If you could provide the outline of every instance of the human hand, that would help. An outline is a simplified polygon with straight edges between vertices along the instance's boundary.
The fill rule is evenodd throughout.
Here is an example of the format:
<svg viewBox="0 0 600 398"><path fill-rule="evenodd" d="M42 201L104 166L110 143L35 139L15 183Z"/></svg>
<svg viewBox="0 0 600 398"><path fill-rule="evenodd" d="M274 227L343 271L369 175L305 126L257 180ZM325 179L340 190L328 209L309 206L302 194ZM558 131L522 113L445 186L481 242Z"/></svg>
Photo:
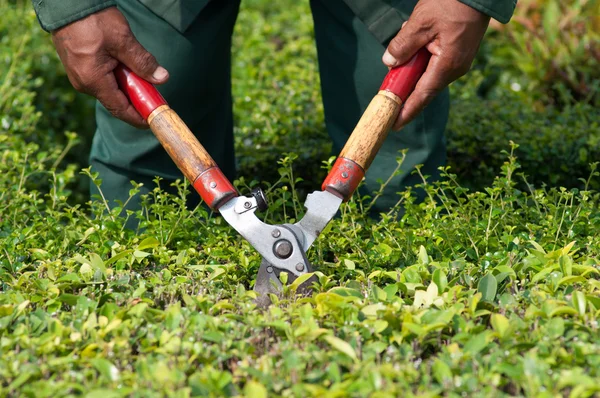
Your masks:
<svg viewBox="0 0 600 398"><path fill-rule="evenodd" d="M52 39L72 85L78 91L88 94L97 98L112 115L138 128L148 128L147 124L131 104L125 95L119 88L113 72L120 61L141 77L154 84L164 84L169 78L167 70L160 66L154 56L145 50L134 36L125 17L116 7L111 7L81 19L52 32Z"/></svg>
<svg viewBox="0 0 600 398"><path fill-rule="evenodd" d="M425 72L418 82L413 92L404 104L394 125L394 129L399 129L416 117L433 98L449 84L468 72L478 50L481 41L489 23L490 17L456 0L420 0L409 19L390 43L383 57L383 61L389 68L406 63L420 48L425 47L432 55L427 68Z"/></svg>

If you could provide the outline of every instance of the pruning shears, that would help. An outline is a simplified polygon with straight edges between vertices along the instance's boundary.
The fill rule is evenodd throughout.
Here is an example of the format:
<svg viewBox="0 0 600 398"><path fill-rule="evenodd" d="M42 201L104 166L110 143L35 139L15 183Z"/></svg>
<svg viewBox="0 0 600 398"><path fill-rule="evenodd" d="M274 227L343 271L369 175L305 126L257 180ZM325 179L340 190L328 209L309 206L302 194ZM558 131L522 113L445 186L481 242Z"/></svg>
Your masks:
<svg viewBox="0 0 600 398"><path fill-rule="evenodd" d="M265 210L268 204L261 189L255 189L250 196L240 195L212 158L181 119L152 84L142 79L122 64L114 70L120 87L140 114L148 123L152 131L173 160L208 206L219 213L241 236L247 240L262 257L255 285L261 305L269 302L268 293L279 293L282 288L280 273L287 273L289 282L314 271L305 254L337 212L343 202L348 201L356 189L387 136L401 108L427 67L431 54L423 48L407 63L391 69L386 76L377 94L369 104L322 185L322 190L309 194L305 202L306 212L303 218L294 224L267 225L256 216L256 210ZM297 292L307 292L314 279L309 278L298 287Z"/></svg>

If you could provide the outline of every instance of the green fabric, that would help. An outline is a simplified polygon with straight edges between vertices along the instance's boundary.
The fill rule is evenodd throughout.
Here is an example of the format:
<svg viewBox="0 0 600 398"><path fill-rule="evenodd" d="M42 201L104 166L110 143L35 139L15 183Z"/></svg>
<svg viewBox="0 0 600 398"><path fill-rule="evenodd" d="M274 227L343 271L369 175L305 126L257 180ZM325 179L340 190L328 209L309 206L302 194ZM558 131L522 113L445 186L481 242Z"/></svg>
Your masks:
<svg viewBox="0 0 600 398"><path fill-rule="evenodd" d="M339 153L370 101L375 96L388 70L380 60L387 43L380 40L382 36L376 37L370 31L373 25L366 25L342 0L310 0L314 20L326 124L328 133L333 141L335 156ZM372 210L377 213L389 210L399 199L396 193L411 185L419 183L420 179L411 173L416 165L423 164L422 172L436 179L439 175L437 168L443 165L446 159L446 149L444 135L449 106L449 96L447 88L412 122L399 131L391 131L367 173L362 192L371 195L380 188L380 181L386 181L396 168L401 149L409 149L400 173L391 179L384 196L380 197ZM398 31L404 19L396 21L393 30Z"/></svg>
<svg viewBox="0 0 600 398"><path fill-rule="evenodd" d="M235 177L232 104L230 78L230 56L231 36L240 1L212 1L205 7L191 26L183 34L138 1L120 0L119 7L128 20L135 36L148 51L155 55L160 64L166 67L170 74L169 82L157 87L169 104L182 118L230 179ZM111 116L102 105L97 104L96 111L97 130L94 137L90 159L92 169L100 173L103 193L109 202L126 200L133 180L144 183L142 193L146 193L154 187L153 176L159 176L166 180L160 186L167 188L174 179L183 179L181 173L158 142L150 130L139 130ZM200 201L196 193L189 196L188 206L193 206ZM129 203L131 209L140 207L138 200Z"/></svg>
<svg viewBox="0 0 600 398"><path fill-rule="evenodd" d="M32 0L32 2L42 28L47 31L52 31L103 9L117 5L117 0ZM166 21L179 31L184 32L194 21L198 15L210 0L127 0L130 2L139 1L149 8L148 9Z"/></svg>
<svg viewBox="0 0 600 398"><path fill-rule="evenodd" d="M385 42L397 34L403 22L407 20L418 0L343 0L353 13L353 14L365 24L367 29L381 42ZM345 9L340 7L339 1L334 1L331 5L337 9Z"/></svg>
<svg viewBox="0 0 600 398"><path fill-rule="evenodd" d="M52 31L100 10L116 5L116 0L32 0L33 5L39 21L42 28L47 31Z"/></svg>
<svg viewBox="0 0 600 398"><path fill-rule="evenodd" d="M458 0L463 3L470 6L502 23L508 23L512 16L518 0Z"/></svg>
<svg viewBox="0 0 600 398"><path fill-rule="evenodd" d="M382 42L396 34L398 21L403 21L407 19L418 0L344 0L357 17L364 22L374 36ZM116 4L116 0L31 0L42 28L47 31L51 31L98 11ZM181 32L185 31L193 22L197 16L210 0L139 0L155 13ZM507 23L513 14L517 0L458 0L478 10L503 23Z"/></svg>
<svg viewBox="0 0 600 398"><path fill-rule="evenodd" d="M185 32L195 20L198 15L210 0L138 0L145 5L152 11L170 24L180 32Z"/></svg>

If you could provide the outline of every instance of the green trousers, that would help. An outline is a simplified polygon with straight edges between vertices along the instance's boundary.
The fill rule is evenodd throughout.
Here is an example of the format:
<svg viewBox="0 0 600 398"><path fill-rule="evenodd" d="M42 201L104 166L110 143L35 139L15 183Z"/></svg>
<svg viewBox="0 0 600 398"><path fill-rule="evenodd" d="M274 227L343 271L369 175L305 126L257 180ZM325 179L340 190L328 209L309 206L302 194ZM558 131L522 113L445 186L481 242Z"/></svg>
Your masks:
<svg viewBox="0 0 600 398"><path fill-rule="evenodd" d="M230 57L231 38L239 7L239 0L187 2L179 0L167 7L159 0L119 1L119 7L127 18L136 37L170 72L170 81L158 88L171 106L179 114L230 179L235 176ZM336 154L343 146L366 107L376 93L387 71L381 60L386 45L409 15L416 1L400 1L396 7L384 0L310 0L313 15L327 131L332 140ZM170 182L183 177L150 131L138 130L114 118L98 103L96 111L97 127L90 158L93 169L101 174L103 192L108 201L127 200L132 180L144 183L142 194L152 189L154 176L160 176L166 180L162 186L167 188ZM418 181L411 173L415 165L424 164L423 173L435 176L445 161L444 131L447 120L449 104L448 92L444 91L411 123L400 132L391 132L367 174L364 191L373 192L379 188L379 181L387 179L395 168L400 149L408 148L408 153L401 173L392 180L384 196L378 200L376 211L384 211L397 202L397 192ZM199 203L200 197L195 193L189 196L189 207ZM139 200L130 202L131 210L139 207ZM186 9L186 3L194 4L195 10Z"/></svg>

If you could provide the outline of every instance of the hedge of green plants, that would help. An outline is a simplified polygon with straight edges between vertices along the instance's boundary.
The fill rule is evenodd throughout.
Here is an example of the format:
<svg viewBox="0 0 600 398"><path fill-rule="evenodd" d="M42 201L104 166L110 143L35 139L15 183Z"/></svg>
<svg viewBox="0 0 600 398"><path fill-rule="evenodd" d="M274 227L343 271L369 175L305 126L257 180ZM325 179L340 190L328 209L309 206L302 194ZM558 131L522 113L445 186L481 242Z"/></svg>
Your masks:
<svg viewBox="0 0 600 398"><path fill-rule="evenodd" d="M548 145L567 146L567 139L531 138L537 130L550 137L562 119L580 123L572 136L584 139L582 131L598 132L597 120L580 105L531 111L516 105L508 110L496 96L483 100L474 93L479 83L465 83L456 95L455 110L449 139L466 143L454 151L471 151L468 138L506 130L511 136L487 139L495 160L486 159L480 190L469 189L452 168L445 169L441 183L421 182L427 199L419 204L410 190L399 194L397 207L376 221L367 216L372 197L353 198L310 251L309 259L318 266L318 282L311 297L296 298L293 284L285 287L285 295L266 310L256 308L252 284L261 258L218 216L203 208L185 209L186 183L178 183L180 195L169 196L157 188L146 198L143 210L126 216L140 219L140 229L128 230L119 209L101 200L82 204L78 187L80 179L96 179L93 170L82 170L72 150L81 137L60 130L79 129L86 123L87 102L69 91L46 36L39 32L29 7L0 1L0 129L0 396L54 397L59 396L113 397L128 396L300 396L558 396L589 397L600 394L600 219L596 144L581 143L588 156L572 159L564 152L550 153L573 162L569 168L533 156ZM311 184L295 180L304 163L329 154L324 137L315 66L302 56L313 57L307 3L272 6L273 2L245 1L238 25L237 55L238 70L257 81L236 89L238 145L244 177L236 183L246 194L254 176L266 178L271 207L263 215L266 222L293 222L303 214L299 190ZM281 155L306 135L315 139L314 154ZM487 125L472 123L467 109L479 101L487 101L478 108L497 117ZM280 163L266 174L251 153L260 149ZM272 101L278 90L295 89L297 101ZM267 49L274 60L257 67L252 61ZM508 116L517 114L533 125L527 130ZM307 71L295 83L291 77L296 67ZM568 177L577 182L578 187L561 188ZM267 76L272 63L280 63L279 71ZM243 93L253 100L245 108ZM66 110L81 110L71 119ZM544 180L558 174L558 180Z"/></svg>

